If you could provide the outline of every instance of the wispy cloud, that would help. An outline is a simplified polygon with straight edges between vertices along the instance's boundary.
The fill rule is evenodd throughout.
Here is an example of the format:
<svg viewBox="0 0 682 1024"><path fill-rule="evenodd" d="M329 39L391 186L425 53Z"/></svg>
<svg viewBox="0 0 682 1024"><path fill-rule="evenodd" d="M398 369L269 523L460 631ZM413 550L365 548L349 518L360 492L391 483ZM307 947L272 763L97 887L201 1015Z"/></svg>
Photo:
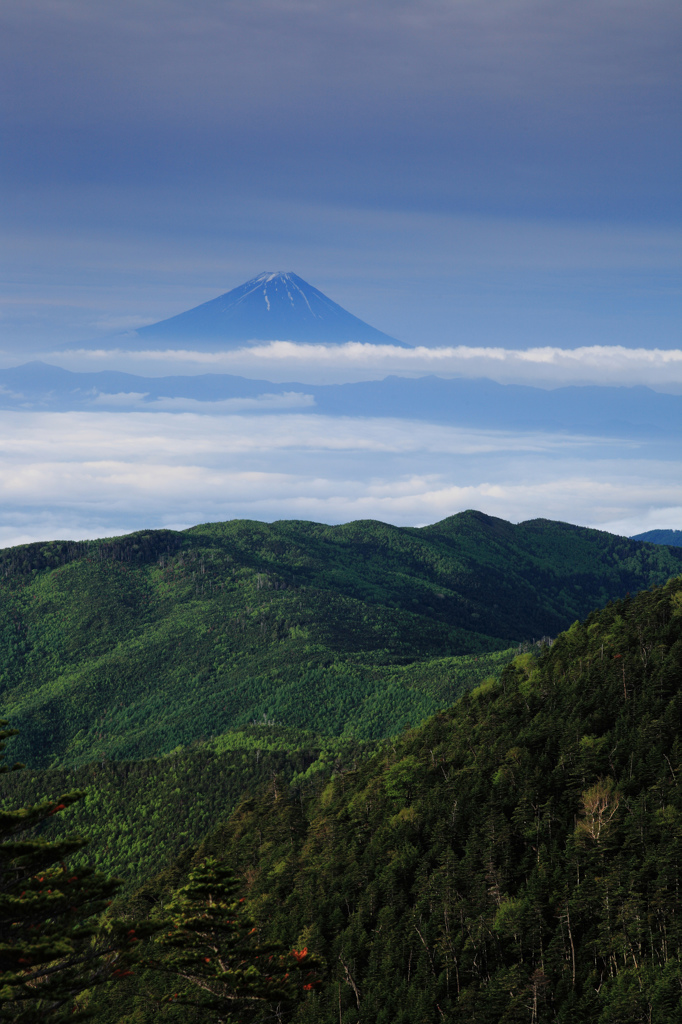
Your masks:
<svg viewBox="0 0 682 1024"><path fill-rule="evenodd" d="M631 454L642 449L641 443L576 435L570 436L536 432L487 431L390 418L340 417L312 415L236 415L204 416L192 413L137 413L118 414L69 412L59 413L4 412L0 412L0 430L3 434L2 455L27 465L38 451L56 464L63 463L66 451L78 461L101 462L124 459L147 465L158 459L175 464L251 454L280 460L282 452L359 453L391 454L422 453L457 456L518 452L579 452L591 449L608 452L619 447Z"/></svg>
<svg viewBox="0 0 682 1024"><path fill-rule="evenodd" d="M621 346L587 346L571 349L546 346L518 350L464 345L405 349L389 345L374 345L351 342L344 345L304 345L286 341L277 341L226 352L206 352L191 350L78 349L49 355L50 361L69 368L102 367L142 371L151 373L219 371L266 377L274 381L289 379L293 376L311 383L333 382L381 378L388 373L419 375L433 373L444 376L488 377L501 383L520 383L550 386L573 384L628 385L642 384L663 390L682 390L682 349L632 348Z"/></svg>
<svg viewBox="0 0 682 1024"><path fill-rule="evenodd" d="M90 399L91 406L102 406L108 408L119 408L126 409L143 404L148 396L148 392L121 392L109 394L102 392L96 392Z"/></svg>
<svg viewBox="0 0 682 1024"><path fill-rule="evenodd" d="M126 392L110 394L99 391L92 400L91 405L107 408L120 408L143 407L146 411L193 412L203 414L227 414L253 410L272 411L311 407L315 405L315 396L298 392L284 392L280 394L265 393L254 397L239 397L213 401L204 401L183 397L161 397L148 401L148 393Z"/></svg>

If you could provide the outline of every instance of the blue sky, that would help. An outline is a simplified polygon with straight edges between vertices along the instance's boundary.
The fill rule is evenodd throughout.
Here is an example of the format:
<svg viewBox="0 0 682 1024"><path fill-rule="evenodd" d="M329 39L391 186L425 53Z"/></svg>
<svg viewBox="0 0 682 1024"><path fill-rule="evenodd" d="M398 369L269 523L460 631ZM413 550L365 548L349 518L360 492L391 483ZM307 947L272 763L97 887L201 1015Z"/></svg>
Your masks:
<svg viewBox="0 0 682 1024"><path fill-rule="evenodd" d="M43 349L168 316L229 289L263 269L293 269L368 322L412 344L576 347L597 344L674 348L680 346L680 8L676 0L372 0L117 0L6 0L0 16L4 265L0 290L5 353Z"/></svg>
<svg viewBox="0 0 682 1024"><path fill-rule="evenodd" d="M37 355L76 369L114 366L140 373L231 372L273 380L317 381L440 372L556 386L565 383L635 384L682 392L680 47L682 10L675 0L98 0L5 0L0 10L1 209L0 364L12 365ZM291 412L266 418L104 412L1 414L0 544L56 536L85 536L247 515L257 518L308 517L333 522L366 516L422 524L471 506L513 520L543 516L630 533L654 527L682 527L679 441L656 445L589 438L484 434L400 421L317 421L315 429ZM189 353L145 361L111 351L110 335L181 312L267 270L293 270L380 330L423 349L409 357L383 352L305 353L284 347L208 361ZM85 355L78 347L101 337L102 353Z"/></svg>

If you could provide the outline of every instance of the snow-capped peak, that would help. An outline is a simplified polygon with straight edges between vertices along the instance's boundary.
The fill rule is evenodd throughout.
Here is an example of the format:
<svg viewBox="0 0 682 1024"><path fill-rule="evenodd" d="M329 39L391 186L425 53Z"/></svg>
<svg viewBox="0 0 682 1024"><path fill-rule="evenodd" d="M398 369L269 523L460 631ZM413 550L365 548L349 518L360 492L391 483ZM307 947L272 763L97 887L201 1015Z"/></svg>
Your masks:
<svg viewBox="0 0 682 1024"><path fill-rule="evenodd" d="M222 347L254 341L282 340L329 344L341 344L350 341L378 344L396 344L395 340L355 317L292 271L267 271L259 274L235 289L199 306L164 321L140 329L137 333L141 338L170 339L206 339Z"/></svg>

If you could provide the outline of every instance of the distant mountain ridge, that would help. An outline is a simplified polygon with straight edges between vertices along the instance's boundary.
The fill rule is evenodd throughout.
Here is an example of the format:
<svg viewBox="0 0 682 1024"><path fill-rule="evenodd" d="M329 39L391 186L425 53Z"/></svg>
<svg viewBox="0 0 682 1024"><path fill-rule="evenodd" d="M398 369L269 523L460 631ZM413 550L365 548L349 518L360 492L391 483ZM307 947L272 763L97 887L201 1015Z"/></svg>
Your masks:
<svg viewBox="0 0 682 1024"><path fill-rule="evenodd" d="M117 371L74 372L44 363L36 362L0 371L0 409L27 409L57 411L106 409L124 411L259 412L285 410L335 416L390 417L495 430L504 429L590 433L608 437L682 437L682 396L659 393L645 387L618 387L574 386L548 390L522 385L502 384L486 379L387 376L384 380L341 384L313 385L297 382L276 383L224 374L157 377L144 377ZM634 539L650 540L646 535Z"/></svg>
<svg viewBox="0 0 682 1024"><path fill-rule="evenodd" d="M658 529L649 531L633 536L631 539L655 544L682 547L682 530L670 529Z"/></svg>
<svg viewBox="0 0 682 1024"><path fill-rule="evenodd" d="M319 290L292 272L265 272L228 292L198 306L162 321L141 328L129 335L144 348L200 345L219 350L237 348L250 342L287 341L307 343L342 344L352 341L365 343L407 346L354 316Z"/></svg>
<svg viewBox="0 0 682 1024"><path fill-rule="evenodd" d="M424 377L387 377L383 380L341 384L305 384L295 380L280 384L224 374L206 374L184 377L143 377L112 370L78 373L41 362L29 362L23 366L0 370L0 409L26 409L58 412L104 410L166 412L189 410L195 412L304 412L327 416L390 417L495 430L502 429L585 432L606 436L649 437L682 435L682 395L662 394L645 387L564 387L551 390L483 379ZM635 540L651 540L643 535Z"/></svg>

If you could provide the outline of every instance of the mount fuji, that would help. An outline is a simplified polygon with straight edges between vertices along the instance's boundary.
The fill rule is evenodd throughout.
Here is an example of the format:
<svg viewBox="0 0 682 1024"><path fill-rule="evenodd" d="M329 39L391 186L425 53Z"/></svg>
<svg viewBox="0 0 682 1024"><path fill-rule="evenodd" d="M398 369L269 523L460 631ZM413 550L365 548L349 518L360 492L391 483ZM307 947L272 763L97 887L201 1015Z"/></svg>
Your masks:
<svg viewBox="0 0 682 1024"><path fill-rule="evenodd" d="M229 292L173 317L138 329L132 336L148 348L166 347L180 343L183 347L201 345L212 350L234 349L248 343L278 340L309 343L342 344L349 341L407 346L354 316L293 272L272 272L261 274Z"/></svg>

